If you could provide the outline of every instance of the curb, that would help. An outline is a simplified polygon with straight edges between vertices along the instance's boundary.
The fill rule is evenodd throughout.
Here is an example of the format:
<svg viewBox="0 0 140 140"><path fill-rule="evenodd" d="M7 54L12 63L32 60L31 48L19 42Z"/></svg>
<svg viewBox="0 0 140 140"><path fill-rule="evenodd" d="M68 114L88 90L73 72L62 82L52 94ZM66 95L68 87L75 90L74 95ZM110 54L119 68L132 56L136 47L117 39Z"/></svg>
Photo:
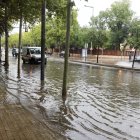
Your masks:
<svg viewBox="0 0 140 140"><path fill-rule="evenodd" d="M116 65L106 64L97 63L89 62L84 62L80 61L70 60L72 62L84 64L96 65L97 67L97 65L100 66L111 67L116 68L120 68L126 70L136 71L140 71L140 69L136 68L125 67Z"/></svg>

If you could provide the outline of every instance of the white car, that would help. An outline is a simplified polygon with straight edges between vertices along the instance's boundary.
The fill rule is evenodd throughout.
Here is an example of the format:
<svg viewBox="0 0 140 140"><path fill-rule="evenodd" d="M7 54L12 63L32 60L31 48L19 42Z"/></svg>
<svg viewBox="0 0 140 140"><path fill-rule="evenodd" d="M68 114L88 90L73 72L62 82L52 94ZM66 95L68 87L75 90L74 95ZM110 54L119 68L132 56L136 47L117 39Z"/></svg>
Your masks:
<svg viewBox="0 0 140 140"><path fill-rule="evenodd" d="M61 51L59 55L60 57L64 57L65 53L65 51Z"/></svg>
<svg viewBox="0 0 140 140"><path fill-rule="evenodd" d="M33 64L41 62L41 47L23 47L22 50L22 57L23 63L29 62L27 63ZM45 65L47 62L47 57L45 54Z"/></svg>
<svg viewBox="0 0 140 140"><path fill-rule="evenodd" d="M136 56L135 60L133 61L137 62L140 62L140 56Z"/></svg>

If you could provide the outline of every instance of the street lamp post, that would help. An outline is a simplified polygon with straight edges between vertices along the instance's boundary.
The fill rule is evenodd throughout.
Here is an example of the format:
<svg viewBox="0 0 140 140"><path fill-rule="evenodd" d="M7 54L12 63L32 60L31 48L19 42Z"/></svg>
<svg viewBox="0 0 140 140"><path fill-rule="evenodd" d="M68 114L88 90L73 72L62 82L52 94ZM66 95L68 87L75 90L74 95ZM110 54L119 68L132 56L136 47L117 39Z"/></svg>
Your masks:
<svg viewBox="0 0 140 140"><path fill-rule="evenodd" d="M4 25L5 35L5 64L4 64L6 67L6 69L9 65L9 56L8 58L9 54L8 41L9 41L8 38L8 8L5 4L5 17L4 21L5 27Z"/></svg>
<svg viewBox="0 0 140 140"><path fill-rule="evenodd" d="M137 42L136 40L137 46L136 44L134 55L132 65L132 70L134 67L134 63L136 55L136 53L138 45L138 27L136 30L136 38Z"/></svg>
<svg viewBox="0 0 140 140"><path fill-rule="evenodd" d="M21 52L21 48L22 34L22 10L21 12L20 18L19 31L19 37L18 50L18 66L17 70L18 68L18 73L17 77L20 78L20 62Z"/></svg>
<svg viewBox="0 0 140 140"><path fill-rule="evenodd" d="M65 52L64 67L63 79L62 92L62 98L65 102L66 99L67 93L67 83L68 69L68 57L69 53L70 39L70 30L71 16L71 10L74 5L74 0L67 0L67 17L66 22L67 20L66 27L66 43Z"/></svg>
<svg viewBox="0 0 140 140"><path fill-rule="evenodd" d="M85 63L86 61L87 55L88 43L85 43L85 55L84 53L85 57Z"/></svg>
<svg viewBox="0 0 140 140"><path fill-rule="evenodd" d="M138 17L137 16L136 21L137 24L135 30L136 44L134 54L133 56L132 69L134 68L134 64L137 51L137 50L139 46L139 31L140 27L139 22L140 24L140 18ZM134 32L133 31L133 33L134 33Z"/></svg>
<svg viewBox="0 0 140 140"><path fill-rule="evenodd" d="M94 8L95 7L91 6L84 5L84 6L92 9L92 18L94 15Z"/></svg>
<svg viewBox="0 0 140 140"><path fill-rule="evenodd" d="M43 80L44 82L45 72L45 68L44 70L45 62L45 53L44 55L45 49L45 41L46 41L45 37L46 33L45 30L46 26L45 25L46 21L45 23L46 19L46 10L45 12L46 8L46 0L43 0L42 2L41 17L41 77L40 77L42 82Z"/></svg>
<svg viewBox="0 0 140 140"><path fill-rule="evenodd" d="M95 7L91 6L84 5L84 6L92 9L92 17L94 17L94 8ZM91 46L90 51L91 49L91 55L92 53L93 48L92 44L92 40L91 42ZM92 22L92 26L93 28L93 24Z"/></svg>

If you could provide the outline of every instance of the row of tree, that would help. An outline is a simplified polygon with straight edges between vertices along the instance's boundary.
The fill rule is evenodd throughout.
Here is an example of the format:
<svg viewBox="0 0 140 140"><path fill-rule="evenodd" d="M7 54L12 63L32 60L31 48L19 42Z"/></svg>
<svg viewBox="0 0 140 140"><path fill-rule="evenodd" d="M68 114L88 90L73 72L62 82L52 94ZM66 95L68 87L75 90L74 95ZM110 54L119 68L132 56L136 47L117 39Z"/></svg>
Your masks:
<svg viewBox="0 0 140 140"><path fill-rule="evenodd" d="M39 43L41 46L41 80L44 81L44 50L46 37L45 35L46 11L47 13L47 17L51 19L53 19L56 17L60 17L60 18L65 20L66 26L66 39L65 56L64 73L63 78L63 82L62 95L66 96L67 79L68 61L68 57L70 34L70 21L71 9L73 5L73 1L72 3L71 0L56 0L55 3L51 0L47 0L47 6L46 4L46 0L40 0L36 1L32 0L25 1L13 0L3 0L1 1L0 2L1 10L3 13L2 17L0 17L1 21L2 19L3 21L0 25L1 30L0 34L6 33L5 34L5 66L9 66L8 55L8 51L9 47L8 43L10 44L8 39L9 39L8 31L10 30L10 26L16 21L19 21L19 31L18 48L19 52L18 57L18 78L20 78L20 54L22 35L22 29L23 21L26 22L31 25L37 23L37 21L41 21L41 36L39 33L39 38L41 38L41 42L40 40Z"/></svg>
<svg viewBox="0 0 140 140"><path fill-rule="evenodd" d="M66 54L68 54L69 40L69 32L71 37L71 43L70 41L71 46L79 48L84 47L84 44L92 42L93 47L103 47L115 49L120 49L120 43L124 43L125 47L128 43L131 46L138 48L139 46L139 32L140 26L139 28L140 21L138 18L134 18L134 14L130 7L130 1L126 0L119 1L112 4L110 9L104 10L106 11L101 11L97 17L92 17L90 23L90 27L80 27L77 21L77 11L72 9L72 15L70 11L73 5L70 0L55 0L55 4L52 0L47 0L47 4L45 6L47 14L46 30L47 34L45 43L47 48L50 47L57 47L64 44L65 48ZM43 1L45 2L45 0L26 0L27 1L19 0L0 0L0 37L5 32L5 65L9 66L8 61L8 47L14 45L14 44L18 45L20 51L21 45L21 39L22 27L23 23L28 23L28 28L30 25L30 32L23 34L22 45L31 45L42 46L41 32L40 27L43 24L40 24L41 18L41 10ZM67 74L68 64L68 55L65 55L64 71L63 82L64 80L62 94L66 93ZM17 34L9 36L9 31L12 27L13 23L20 21L19 36ZM20 54L18 59L20 61ZM69 27L71 24L71 28Z"/></svg>
<svg viewBox="0 0 140 140"><path fill-rule="evenodd" d="M120 43L126 43L133 47L138 47L140 42L139 40L140 20L138 17L135 17L135 13L130 9L130 0L121 0L123 1L114 2L111 6L111 8L100 12L98 16L92 18L91 16L90 27L80 27L77 20L77 11L73 9L71 16L71 39L70 43L72 47L80 48L84 47L84 43L89 43L89 49L91 46L91 41L94 48L98 46L106 48L115 49L120 49ZM30 32L23 32L22 43L23 46L27 45L31 45L40 46L41 39L40 37L41 33L40 28L41 24L40 23L40 15L41 1L39 0L35 2L30 0L22 3L22 1L14 0L3 0L0 5L1 7L0 14L1 12L0 23L1 35L5 28L4 28L6 20L7 19L8 26L7 24L8 29L12 29L12 22L19 21L21 14L20 14L22 9L22 18L24 23L28 23L28 28L30 28ZM61 2L56 1L55 5L51 0L47 2L48 10L47 14L46 31L46 39L47 37L46 46L47 48L51 47L57 47L64 46L65 42L66 22L66 0L61 0ZM9 36L9 47L14 45L18 46L18 41L19 37L17 33ZM6 19L5 16L6 12L8 17ZM3 43L6 44L4 41L3 39ZM6 11L7 6L7 13Z"/></svg>
<svg viewBox="0 0 140 140"><path fill-rule="evenodd" d="M122 44L123 42L125 47L128 43L131 47L138 47L139 45L139 39L138 32L140 28L140 19L137 17L135 17L135 13L130 9L130 1L126 0L121 0L123 1L114 2L111 6L111 8L100 12L99 16L95 17L92 17L91 22L92 29L90 32L91 39L97 46L98 44L102 47L105 47L115 49L119 49L121 42Z"/></svg>
<svg viewBox="0 0 140 140"><path fill-rule="evenodd" d="M27 1L21 0L1 0L0 3L0 38L4 33L5 37L5 43L4 41L5 49L5 65L9 65L8 58L8 48L10 44L11 46L11 40L9 43L8 39L12 40L9 38L9 31L12 30L13 26L14 23L17 22L22 21L21 27L22 26L24 22L26 24L27 22L29 26L31 26L38 22L40 22L41 18L41 14L42 0L25 0ZM55 4L52 0L47 0L46 8L48 18L56 15L60 15L64 17L65 19L66 15L66 0L61 0L61 3L60 0L55 0ZM19 46L18 40L19 42L19 38L18 35L15 44L18 44Z"/></svg>
<svg viewBox="0 0 140 140"><path fill-rule="evenodd" d="M125 43L124 44L125 47L126 43L133 47L138 47L140 42L139 37L140 23L140 19L137 17L135 17L135 13L130 9L130 1L128 0L121 0L123 1L114 2L111 6L111 8L104 11L101 11L98 16L94 17L91 17L90 26L88 27L80 27L77 20L77 11L73 9L71 16L71 40L70 42L71 46L80 48L84 47L84 44L87 43L92 44L89 42L92 42L93 47L97 47L98 46L106 48L115 49L119 49L121 43ZM58 9L58 14L53 16L47 15L46 30L47 35L46 36L47 39L46 44L47 47L58 47L59 45L63 46L64 43L65 45L66 19L66 15L64 14L62 9L61 13ZM34 25L27 34L27 32L26 31L23 35L23 46L26 45L35 45L40 46L40 23ZM19 35L15 34L10 36L10 46L14 45L12 44L17 44L18 38L18 36ZM89 44L89 48L91 47Z"/></svg>

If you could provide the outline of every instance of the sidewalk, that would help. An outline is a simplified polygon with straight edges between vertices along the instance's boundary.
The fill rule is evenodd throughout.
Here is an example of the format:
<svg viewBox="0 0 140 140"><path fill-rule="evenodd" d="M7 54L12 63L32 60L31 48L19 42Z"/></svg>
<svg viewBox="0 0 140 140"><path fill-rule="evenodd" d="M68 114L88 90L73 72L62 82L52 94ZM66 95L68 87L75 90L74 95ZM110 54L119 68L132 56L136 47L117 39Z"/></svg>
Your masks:
<svg viewBox="0 0 140 140"><path fill-rule="evenodd" d="M34 115L22 106L18 100L12 101L14 97L15 96L9 96L9 94L5 89L2 82L0 84L0 140L63 140L67 139L56 131L58 130L54 130L52 126L51 128L51 124L44 123L38 120L35 115Z"/></svg>
<svg viewBox="0 0 140 140"><path fill-rule="evenodd" d="M112 67L126 69L135 70L140 70L140 64L135 62L134 64L134 68L132 69L132 62L129 62L129 57L127 56L119 56L99 55L98 62L97 64L97 56L95 55L88 55L88 57L87 58L83 58L79 56L73 56L69 57L69 60L73 62L76 62L90 64L103 66Z"/></svg>
<svg viewBox="0 0 140 140"><path fill-rule="evenodd" d="M63 140L64 138L58 135L53 131L46 125L38 121L31 113L26 110L20 105L14 104L16 105L10 104L4 105L0 104L0 140Z"/></svg>
<svg viewBox="0 0 140 140"><path fill-rule="evenodd" d="M98 63L101 64L114 64L118 62L119 61L129 61L129 60L128 56L118 56L104 55L99 55L98 59ZM97 55L88 55L88 57L84 58L86 57L83 57L74 55L70 57L69 56L70 60L76 60L86 62L90 62L97 63Z"/></svg>
<svg viewBox="0 0 140 140"><path fill-rule="evenodd" d="M46 124L38 120L35 115L34 115L23 107L19 102L10 102L11 99L7 97L9 93L6 91L5 90L3 86L4 83L1 80L0 87L0 140L65 140L66 138L57 132L57 128L55 131L53 126L52 128L50 123ZM12 98L15 98L11 96L9 96ZM1 65L0 68L2 65L1 63ZM4 58L3 59L4 61Z"/></svg>

